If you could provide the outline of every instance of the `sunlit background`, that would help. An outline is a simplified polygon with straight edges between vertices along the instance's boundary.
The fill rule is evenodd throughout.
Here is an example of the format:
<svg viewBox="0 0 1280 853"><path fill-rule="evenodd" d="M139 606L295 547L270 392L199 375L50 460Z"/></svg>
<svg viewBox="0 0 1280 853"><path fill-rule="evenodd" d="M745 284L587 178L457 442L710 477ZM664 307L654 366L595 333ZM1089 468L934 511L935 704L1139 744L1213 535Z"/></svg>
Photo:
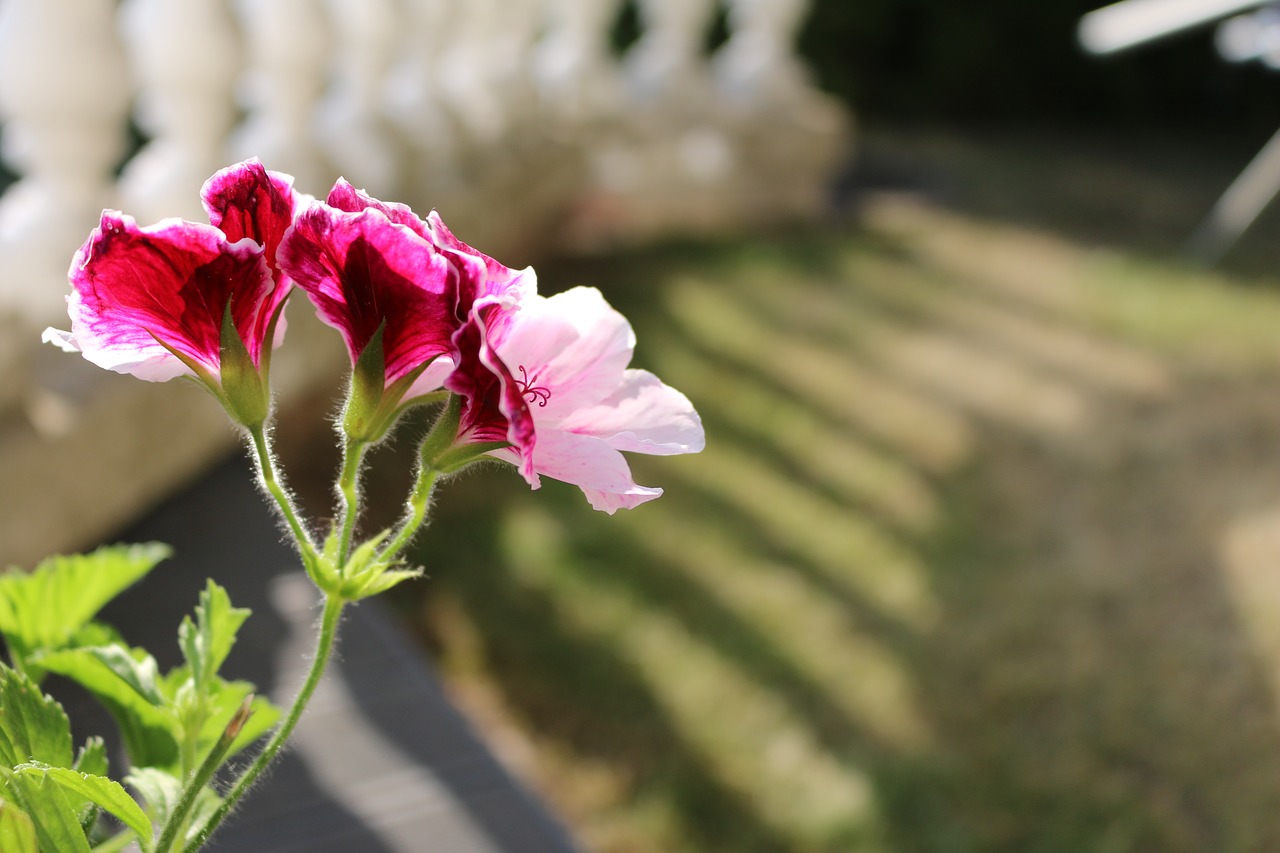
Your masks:
<svg viewBox="0 0 1280 853"><path fill-rule="evenodd" d="M445 488L418 554L430 577L397 590L392 605L488 747L591 852L844 853L848 851L1263 851L1280 846L1280 217L1264 207L1279 179L1264 152L1280 118L1280 32L1266 3L1135 0L1137 35L1179 32L1099 56L1082 48L1077 27L1099 3L1065 0L958 3L935 0L536 0L320 1L0 0L0 108L4 167L24 180L0 196L0 563L29 566L44 553L110 540L235 454L235 435L197 388L142 385L31 345L43 325L60 322L65 266L105 203L147 219L200 215L198 186L218 166L254 153L320 197L340 173L382 198L438 210L461 237L511 266L536 263L543 293L592 283L635 324L638 362L685 392L704 416L708 448L699 456L633 460L638 481L667 489L661 500L609 518L592 511L576 489L551 482L534 494L510 470L484 469ZM346 356L297 299L279 358L281 456L313 517L324 518L336 455L330 425ZM369 528L393 518L411 472L416 422L371 458Z"/></svg>

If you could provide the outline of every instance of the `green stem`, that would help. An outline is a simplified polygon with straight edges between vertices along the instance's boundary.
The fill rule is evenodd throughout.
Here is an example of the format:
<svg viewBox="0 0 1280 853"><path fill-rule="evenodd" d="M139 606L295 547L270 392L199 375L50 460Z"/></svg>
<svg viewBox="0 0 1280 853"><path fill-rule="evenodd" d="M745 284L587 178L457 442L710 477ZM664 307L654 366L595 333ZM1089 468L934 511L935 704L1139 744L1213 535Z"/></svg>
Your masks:
<svg viewBox="0 0 1280 853"><path fill-rule="evenodd" d="M395 537L380 553L380 558L388 559L399 553L412 539L423 524L429 503L430 496L440 472L430 466L425 461L420 463L416 480L406 504L405 516Z"/></svg>
<svg viewBox="0 0 1280 853"><path fill-rule="evenodd" d="M359 513L358 479L363 455L367 447L367 442L348 437L343 445L343 462L337 489L341 502L341 533L337 558L340 566L344 565L347 559L356 520Z"/></svg>
<svg viewBox="0 0 1280 853"><path fill-rule="evenodd" d="M300 690L283 721L276 729L262 751L253 762L237 779L221 805L193 840L183 849L181 853L195 853L209 838L221 822L233 809L263 771L269 766L291 734L322 677L331 656L341 613L346 601L337 596L327 594L314 658L310 669ZM158 849L156 853L165 853Z"/></svg>
<svg viewBox="0 0 1280 853"><path fill-rule="evenodd" d="M245 701L199 768L187 779L177 804L167 818L158 841L152 849L152 853L170 853L182 830L186 825L189 816L200 794L213 778L250 714L250 701L252 697L248 697Z"/></svg>
<svg viewBox="0 0 1280 853"><path fill-rule="evenodd" d="M249 429L257 455L260 479L279 507L297 543L301 555L308 566L314 561L315 547L308 533L299 520L298 514L288 493L281 485L276 472L274 459L268 445L264 427L260 426Z"/></svg>

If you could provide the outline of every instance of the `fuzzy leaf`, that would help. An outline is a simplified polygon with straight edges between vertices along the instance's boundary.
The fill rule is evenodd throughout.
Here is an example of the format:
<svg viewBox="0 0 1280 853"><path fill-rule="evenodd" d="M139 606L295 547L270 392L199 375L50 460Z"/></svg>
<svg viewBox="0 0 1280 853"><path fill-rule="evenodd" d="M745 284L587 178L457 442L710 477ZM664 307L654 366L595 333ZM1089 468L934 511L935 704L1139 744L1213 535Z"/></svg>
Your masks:
<svg viewBox="0 0 1280 853"><path fill-rule="evenodd" d="M40 853L34 826L30 818L14 804L0 800L0 851L7 853Z"/></svg>
<svg viewBox="0 0 1280 853"><path fill-rule="evenodd" d="M66 790L94 803L115 816L136 834L143 849L148 849L152 831L151 823L141 808L119 783L106 777L81 773L64 767L52 767L39 761L19 765L14 768L15 775L49 779Z"/></svg>
<svg viewBox="0 0 1280 853"><path fill-rule="evenodd" d="M64 789L48 777L33 777L14 774L9 777L9 790L15 797L32 821L40 850L46 853L90 853L90 848L78 817L80 797L71 798Z"/></svg>
<svg viewBox="0 0 1280 853"><path fill-rule="evenodd" d="M249 609L233 607L224 588L209 580L196 608L194 621L189 617L185 617L179 630L179 643L198 691L202 695L207 694L211 678L215 677L234 644L238 630L251 613Z"/></svg>
<svg viewBox="0 0 1280 853"><path fill-rule="evenodd" d="M151 697L144 695L135 683L147 690L145 674L155 670L155 660L145 657L136 670L124 662L119 653L105 654L102 647L61 651L39 657L40 665L49 671L63 675L77 682L93 694L109 711L120 728L131 763L136 766L170 766L177 760L178 752L173 716L162 705L162 699L152 677ZM108 661L114 662L117 667L108 666ZM121 670L130 678L121 677Z"/></svg>
<svg viewBox="0 0 1280 853"><path fill-rule="evenodd" d="M239 709L242 702L255 689L248 681L220 682L218 691L211 702L209 716L202 729L200 738L202 751L212 748L224 732L228 723ZM255 696L250 706L251 715L236 737L227 753L228 758L249 746L260 737L270 731L282 716L281 710L264 697Z"/></svg>
<svg viewBox="0 0 1280 853"><path fill-rule="evenodd" d="M7 768L32 760L43 761L55 766L71 766L73 759L70 724L65 711L53 698L42 693L32 680L24 674L0 664L0 765Z"/></svg>
<svg viewBox="0 0 1280 853"><path fill-rule="evenodd" d="M109 768L109 762L103 738L94 736L89 738L79 752L73 765L73 769L79 772L100 776L106 776Z"/></svg>
<svg viewBox="0 0 1280 853"><path fill-rule="evenodd" d="M26 655L42 649L57 649L68 645L77 631L84 627L106 603L145 575L170 554L169 547L156 543L141 545L104 547L85 555L54 556L45 560L31 573L12 572L0 576L0 631L13 648Z"/></svg>
<svg viewBox="0 0 1280 853"><path fill-rule="evenodd" d="M183 783L174 775L156 767L135 768L124 780L141 796L151 821L158 826L163 826L180 798Z"/></svg>

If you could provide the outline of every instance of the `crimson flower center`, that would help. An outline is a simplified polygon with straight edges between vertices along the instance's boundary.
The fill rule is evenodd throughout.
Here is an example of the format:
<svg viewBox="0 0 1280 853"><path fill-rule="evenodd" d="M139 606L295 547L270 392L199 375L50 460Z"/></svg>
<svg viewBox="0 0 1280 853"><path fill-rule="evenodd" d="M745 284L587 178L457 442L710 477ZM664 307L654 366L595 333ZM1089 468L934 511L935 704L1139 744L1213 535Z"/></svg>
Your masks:
<svg viewBox="0 0 1280 853"><path fill-rule="evenodd" d="M522 396L527 398L531 404L536 402L539 407L545 408L551 395L550 389L542 386L535 386L531 384L532 380L528 375L526 369L522 364L517 367L522 377L517 381L518 389Z"/></svg>

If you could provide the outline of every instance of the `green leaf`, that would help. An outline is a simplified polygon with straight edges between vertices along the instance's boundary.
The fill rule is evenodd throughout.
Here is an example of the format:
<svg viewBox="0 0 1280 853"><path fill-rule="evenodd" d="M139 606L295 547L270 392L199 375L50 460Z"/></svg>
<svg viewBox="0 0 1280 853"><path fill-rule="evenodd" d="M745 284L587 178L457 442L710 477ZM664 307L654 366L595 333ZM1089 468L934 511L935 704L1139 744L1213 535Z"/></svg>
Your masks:
<svg viewBox="0 0 1280 853"><path fill-rule="evenodd" d="M152 832L151 823L142 809L120 784L106 777L81 773L67 768L50 766L40 762L31 762L14 767L14 773L20 776L43 777L51 780L68 791L76 794L110 812L136 834L144 850L149 849Z"/></svg>
<svg viewBox="0 0 1280 853"><path fill-rule="evenodd" d="M109 711L119 726L131 763L137 766L171 766L178 760L178 749L175 731L176 721L166 707L154 680L155 661L143 652L121 654L117 651L108 653L104 649L123 647L96 647L68 650L42 656L38 659L41 666L48 670L71 678L93 694ZM132 660L135 654L143 658L134 669L124 658ZM152 682L148 688L148 674Z"/></svg>
<svg viewBox="0 0 1280 853"><path fill-rule="evenodd" d="M135 769L123 780L129 785L143 798L148 815L155 826L163 826L181 796L182 782L175 775L156 767L144 767Z"/></svg>
<svg viewBox="0 0 1280 853"><path fill-rule="evenodd" d="M42 693L30 678L0 663L0 765L7 768L31 760L41 761L57 766L70 766L73 758L70 723L62 707L51 697Z"/></svg>
<svg viewBox="0 0 1280 853"><path fill-rule="evenodd" d="M9 790L15 797L32 821L40 850L46 853L90 853L90 848L78 817L79 805L68 797L66 791L54 781L44 776L34 778L21 775L11 775L8 782Z"/></svg>
<svg viewBox="0 0 1280 853"><path fill-rule="evenodd" d="M149 572L170 553L169 547L156 543L142 545L104 547L86 555L53 556L45 560L31 573L12 572L0 576L0 631L15 651L24 656L43 649L64 648L105 604Z"/></svg>
<svg viewBox="0 0 1280 853"><path fill-rule="evenodd" d="M0 800L0 851L7 853L40 853L34 826L30 818L22 810L12 803Z"/></svg>
<svg viewBox="0 0 1280 853"><path fill-rule="evenodd" d="M218 741L245 698L255 690L253 685L245 681L220 682L211 703L209 716L200 731L201 757ZM282 716L280 709L263 697L255 696L250 706L252 714L242 728L227 752L228 757L241 751L272 729Z"/></svg>
<svg viewBox="0 0 1280 853"><path fill-rule="evenodd" d="M185 617L179 629L179 642L199 694L207 695L211 679L215 677L234 644L238 630L251 613L249 609L232 607L229 597L224 588L209 580L196 608L196 620Z"/></svg>
<svg viewBox="0 0 1280 853"><path fill-rule="evenodd" d="M79 752L73 765L73 769L82 773L101 776L107 775L109 765L108 758L104 742L101 737L94 736L89 738Z"/></svg>

